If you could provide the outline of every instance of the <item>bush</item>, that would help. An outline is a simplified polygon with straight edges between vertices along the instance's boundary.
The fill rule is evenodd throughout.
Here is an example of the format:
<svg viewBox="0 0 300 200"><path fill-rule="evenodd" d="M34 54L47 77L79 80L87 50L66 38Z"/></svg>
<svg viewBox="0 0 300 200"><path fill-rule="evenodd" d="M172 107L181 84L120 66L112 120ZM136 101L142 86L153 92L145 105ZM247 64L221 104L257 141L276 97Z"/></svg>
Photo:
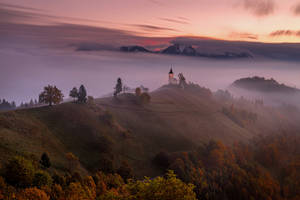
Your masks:
<svg viewBox="0 0 300 200"><path fill-rule="evenodd" d="M53 184L62 185L60 186L65 186L66 185L66 181L65 177L60 175L55 172L53 176L52 175Z"/></svg>
<svg viewBox="0 0 300 200"><path fill-rule="evenodd" d="M23 188L29 187L31 186L34 175L34 168L31 161L27 160L24 158L20 156L16 156L7 163L5 167L5 171L4 176L7 182L8 183L13 186Z"/></svg>
<svg viewBox="0 0 300 200"><path fill-rule="evenodd" d="M16 199L21 200L47 200L51 199L49 197L44 191L37 188L28 188L24 190L18 194L18 198Z"/></svg>
<svg viewBox="0 0 300 200"><path fill-rule="evenodd" d="M41 171L36 172L33 179L33 186L35 186L39 188L41 188L43 186L50 186L52 183L52 179L51 177L47 172L43 171L39 170Z"/></svg>
<svg viewBox="0 0 300 200"><path fill-rule="evenodd" d="M151 200L163 199L166 200L196 200L196 195L193 190L195 185L190 184L186 184L176 177L176 175L172 172L174 171L170 171L166 174L166 178L159 177L152 179L147 178L143 181L131 182L127 185L127 189L128 189L130 194L128 199Z"/></svg>
<svg viewBox="0 0 300 200"><path fill-rule="evenodd" d="M40 164L45 168L49 168L51 165L50 159L47 153L43 153L41 157Z"/></svg>

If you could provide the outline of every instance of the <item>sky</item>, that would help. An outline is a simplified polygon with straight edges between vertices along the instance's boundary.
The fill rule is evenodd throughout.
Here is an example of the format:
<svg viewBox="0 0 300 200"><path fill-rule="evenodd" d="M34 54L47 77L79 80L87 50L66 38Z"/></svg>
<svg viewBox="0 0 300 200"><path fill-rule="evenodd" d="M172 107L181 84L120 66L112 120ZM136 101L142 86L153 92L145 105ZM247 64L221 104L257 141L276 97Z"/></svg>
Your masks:
<svg viewBox="0 0 300 200"><path fill-rule="evenodd" d="M300 0L84 0L0 0L0 7L13 10L20 10L40 15L43 20L38 20L35 18L19 19L19 23L43 24L48 23L68 23L86 25L126 31L142 36L155 37L176 37L181 36L208 37L229 40L253 41L273 43L282 42L296 43L300 42Z"/></svg>

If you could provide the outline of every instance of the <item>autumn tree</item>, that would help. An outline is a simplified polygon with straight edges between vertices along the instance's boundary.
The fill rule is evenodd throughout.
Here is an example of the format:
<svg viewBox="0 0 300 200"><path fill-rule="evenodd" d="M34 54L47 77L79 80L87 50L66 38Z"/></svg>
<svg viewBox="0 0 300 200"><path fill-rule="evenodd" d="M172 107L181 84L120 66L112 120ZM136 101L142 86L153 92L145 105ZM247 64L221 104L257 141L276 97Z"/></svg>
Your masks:
<svg viewBox="0 0 300 200"><path fill-rule="evenodd" d="M122 92L122 87L123 89L122 84L123 86L121 78L118 78L117 81L117 83L114 89L115 89L114 94L114 96L116 96L120 93Z"/></svg>
<svg viewBox="0 0 300 200"><path fill-rule="evenodd" d="M129 191L130 195L129 195L128 199L151 200L163 199L168 200L196 200L196 195L193 190L195 186L191 184L186 184L176 177L173 171L168 171L165 178L159 177L152 179L147 178L141 181L133 181L129 183L127 187Z"/></svg>
<svg viewBox="0 0 300 200"><path fill-rule="evenodd" d="M13 158L6 164L4 171L5 170L4 174L7 182L8 183L13 186L23 188L31 186L33 180L34 172L34 168L31 161L25 159L25 158L18 156L17 156Z"/></svg>
<svg viewBox="0 0 300 200"><path fill-rule="evenodd" d="M47 153L43 153L40 160L40 164L45 168L49 168L51 165L50 159Z"/></svg>
<svg viewBox="0 0 300 200"><path fill-rule="evenodd" d="M20 200L49 200L50 198L44 191L34 187L35 188L27 188L19 193L17 196L17 199Z"/></svg>
<svg viewBox="0 0 300 200"><path fill-rule="evenodd" d="M50 175L45 171L40 170L38 171L34 174L33 182L33 186L35 186L39 188L43 187L44 186L50 186L52 183L52 179Z"/></svg>
<svg viewBox="0 0 300 200"><path fill-rule="evenodd" d="M44 91L39 95L39 102L41 103L45 103L50 105L48 106L52 106L52 104L59 104L62 100L63 102L63 95L61 91L55 86L47 85L49 86L44 87Z"/></svg>

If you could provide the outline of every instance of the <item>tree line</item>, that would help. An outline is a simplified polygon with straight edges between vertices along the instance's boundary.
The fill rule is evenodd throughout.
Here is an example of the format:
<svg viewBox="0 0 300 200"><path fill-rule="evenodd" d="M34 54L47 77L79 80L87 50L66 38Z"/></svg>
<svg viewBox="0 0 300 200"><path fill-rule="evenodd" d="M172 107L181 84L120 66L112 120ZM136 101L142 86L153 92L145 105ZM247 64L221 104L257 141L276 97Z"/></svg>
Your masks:
<svg viewBox="0 0 300 200"><path fill-rule="evenodd" d="M63 175L51 170L51 162L47 153L43 153L39 161L21 156L17 156L10 159L3 167L0 171L0 199L7 200L79 200L155 200L159 199L166 200L196 200L196 195L194 191L194 185L185 183L178 179L172 171L168 171L165 176L152 179L146 177L142 180L136 180L129 174L130 168L127 164L121 164L120 168L116 172L106 173L102 171L98 171L92 176L88 176L82 177L78 172L74 171L74 167L79 162L77 157L71 153L66 154L69 164L67 172Z"/></svg>
<svg viewBox="0 0 300 200"><path fill-rule="evenodd" d="M16 103L14 101L10 102L9 102L4 99L2 101L0 98L0 110L11 110L16 109Z"/></svg>
<svg viewBox="0 0 300 200"><path fill-rule="evenodd" d="M62 102L64 96L61 91L55 86L47 85L49 86L44 87L44 88L43 92L39 95L39 103L42 103L47 104L50 106L58 104ZM73 87L69 93L69 95L73 100L74 102L81 103L86 103L88 99L87 92L87 91L84 85L80 85L79 90L77 87ZM137 97L139 102L144 103L149 103L151 98L148 92L142 92L141 88L139 86L135 91ZM116 98L120 95L122 91L126 92L126 87L124 86L121 78L118 78L117 81L115 88L114 86L114 91L113 96Z"/></svg>
<svg viewBox="0 0 300 200"><path fill-rule="evenodd" d="M191 183L195 185L195 191L198 199L215 200L231 199L232 200L253 200L264 200L269 199L271 200L300 199L300 136L295 133L281 133L267 136L257 136L248 143L241 142L228 146L219 141L213 140L193 151L172 153L164 152L163 151L157 154L154 160L157 166L165 170L170 169L176 173L180 179L187 183Z"/></svg>

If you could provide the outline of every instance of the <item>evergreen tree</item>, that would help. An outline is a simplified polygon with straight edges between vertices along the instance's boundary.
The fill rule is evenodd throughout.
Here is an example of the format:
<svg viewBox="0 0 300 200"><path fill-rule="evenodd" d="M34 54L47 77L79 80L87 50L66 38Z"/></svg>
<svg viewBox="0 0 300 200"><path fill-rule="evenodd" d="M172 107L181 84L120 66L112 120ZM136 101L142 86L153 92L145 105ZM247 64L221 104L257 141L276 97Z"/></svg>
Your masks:
<svg viewBox="0 0 300 200"><path fill-rule="evenodd" d="M118 78L117 81L117 85L116 83L115 89L114 96L117 96L121 91L122 93L122 82L121 78Z"/></svg>
<svg viewBox="0 0 300 200"><path fill-rule="evenodd" d="M81 85L78 92L78 102L82 103L86 103L87 99L87 92L84 86L85 85Z"/></svg>
<svg viewBox="0 0 300 200"><path fill-rule="evenodd" d="M69 96L73 98L74 98L75 101L77 97L78 98L79 95L78 90L76 87L72 87L74 88L70 91Z"/></svg>
<svg viewBox="0 0 300 200"><path fill-rule="evenodd" d="M16 108L16 104L14 100L11 104L12 108L15 109Z"/></svg>
<svg viewBox="0 0 300 200"><path fill-rule="evenodd" d="M40 164L45 168L49 168L51 165L50 159L47 153L43 153L40 160Z"/></svg>

